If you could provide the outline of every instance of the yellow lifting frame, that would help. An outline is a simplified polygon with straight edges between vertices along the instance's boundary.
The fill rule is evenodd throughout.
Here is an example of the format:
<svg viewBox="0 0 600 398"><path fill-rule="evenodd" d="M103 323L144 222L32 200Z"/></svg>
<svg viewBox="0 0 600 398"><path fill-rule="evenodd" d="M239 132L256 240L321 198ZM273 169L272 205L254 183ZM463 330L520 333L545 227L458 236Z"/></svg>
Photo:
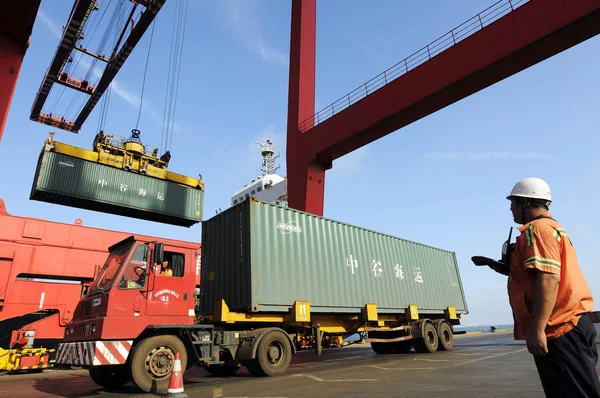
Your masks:
<svg viewBox="0 0 600 398"><path fill-rule="evenodd" d="M59 153L68 156L125 170L136 172L152 177L170 181L177 184L195 189L204 190L204 184L202 180L172 172L167 170L167 163L154 156L141 155L137 151L131 152L127 150L127 146L119 147L114 144L114 137L110 136L106 136L103 141L98 144L99 151L97 152L55 141L53 137L55 133L51 132L49 137L44 144L44 150Z"/></svg>

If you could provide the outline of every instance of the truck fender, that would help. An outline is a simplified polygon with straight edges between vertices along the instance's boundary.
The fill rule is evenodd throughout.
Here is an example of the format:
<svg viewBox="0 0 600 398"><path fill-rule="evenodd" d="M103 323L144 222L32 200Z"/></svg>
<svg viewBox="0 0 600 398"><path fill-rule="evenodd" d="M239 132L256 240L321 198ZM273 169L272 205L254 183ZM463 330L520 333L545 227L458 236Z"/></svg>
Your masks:
<svg viewBox="0 0 600 398"><path fill-rule="evenodd" d="M292 354L296 354L296 349L291 338L287 332L280 328L274 327L270 328L264 328L246 332L244 334L239 340L243 339L235 355L236 361L243 361L255 358L259 344L266 334L272 331L281 331L288 339L292 348Z"/></svg>
<svg viewBox="0 0 600 398"><path fill-rule="evenodd" d="M427 319L422 319L413 323L412 326L411 334L414 339L424 338L423 337L423 328L426 322L430 323L434 325L434 327L436 326L431 320Z"/></svg>

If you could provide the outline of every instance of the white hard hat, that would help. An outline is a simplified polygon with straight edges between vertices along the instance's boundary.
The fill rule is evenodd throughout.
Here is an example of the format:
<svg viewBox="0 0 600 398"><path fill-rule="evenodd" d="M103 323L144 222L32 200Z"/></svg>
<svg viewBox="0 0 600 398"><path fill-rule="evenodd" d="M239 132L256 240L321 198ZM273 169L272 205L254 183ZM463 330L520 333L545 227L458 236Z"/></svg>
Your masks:
<svg viewBox="0 0 600 398"><path fill-rule="evenodd" d="M551 193L549 185L543 180L538 178L527 178L517 182L514 186L510 194L507 198L508 200L512 197L521 197L535 199L545 200L551 202Z"/></svg>

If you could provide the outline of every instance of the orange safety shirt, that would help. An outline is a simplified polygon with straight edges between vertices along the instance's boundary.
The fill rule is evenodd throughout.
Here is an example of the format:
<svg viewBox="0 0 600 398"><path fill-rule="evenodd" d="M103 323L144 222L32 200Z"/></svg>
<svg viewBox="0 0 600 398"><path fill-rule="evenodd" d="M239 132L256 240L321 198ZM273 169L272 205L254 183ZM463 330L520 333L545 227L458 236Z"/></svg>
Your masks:
<svg viewBox="0 0 600 398"><path fill-rule="evenodd" d="M516 340L526 340L527 330L533 307L535 279L536 270L559 275L560 279L556 303L549 318L546 330L547 339L560 337L576 326L582 314L593 311L593 297L579 266L576 252L567 234L559 223L551 218L550 213L545 213L539 218L518 228L521 234L516 240L514 250L511 255L511 269L508 281L508 293L514 319L514 335Z"/></svg>

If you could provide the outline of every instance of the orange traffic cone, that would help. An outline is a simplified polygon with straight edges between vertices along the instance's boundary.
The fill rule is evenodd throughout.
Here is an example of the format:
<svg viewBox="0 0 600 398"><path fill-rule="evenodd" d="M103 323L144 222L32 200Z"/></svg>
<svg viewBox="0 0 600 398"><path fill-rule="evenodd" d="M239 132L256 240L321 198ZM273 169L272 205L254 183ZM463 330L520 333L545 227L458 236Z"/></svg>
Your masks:
<svg viewBox="0 0 600 398"><path fill-rule="evenodd" d="M184 393L183 380L183 373L181 367L180 354L176 353L173 367L167 392L167 397L176 398L184 398L189 397Z"/></svg>

